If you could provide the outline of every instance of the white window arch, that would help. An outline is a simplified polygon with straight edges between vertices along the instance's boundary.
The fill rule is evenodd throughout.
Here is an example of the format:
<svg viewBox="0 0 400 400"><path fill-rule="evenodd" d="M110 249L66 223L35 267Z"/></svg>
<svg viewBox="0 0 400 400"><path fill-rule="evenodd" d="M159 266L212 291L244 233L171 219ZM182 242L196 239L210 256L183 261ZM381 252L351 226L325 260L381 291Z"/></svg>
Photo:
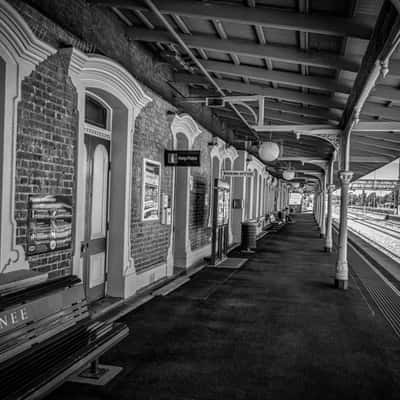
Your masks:
<svg viewBox="0 0 400 400"><path fill-rule="evenodd" d="M38 40L22 17L5 0L0 0L0 56L2 68L0 68L0 89L0 106L2 110L0 114L2 120L0 126L0 172L1 176L0 205L0 274L16 270L29 268L28 264L25 259L23 248L15 244L16 232L16 224L14 219L16 151L17 121L17 108L21 93L21 84L24 78L30 75L37 65L57 51L43 42Z"/></svg>

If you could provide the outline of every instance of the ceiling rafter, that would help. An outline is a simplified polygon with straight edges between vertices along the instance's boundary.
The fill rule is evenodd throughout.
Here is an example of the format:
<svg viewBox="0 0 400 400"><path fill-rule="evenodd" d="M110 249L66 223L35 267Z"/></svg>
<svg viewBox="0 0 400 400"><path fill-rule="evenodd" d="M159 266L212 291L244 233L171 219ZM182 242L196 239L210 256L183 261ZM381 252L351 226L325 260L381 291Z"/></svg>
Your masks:
<svg viewBox="0 0 400 400"><path fill-rule="evenodd" d="M398 121L400 121L400 107L389 107L381 104L369 102L366 102L363 107L361 113L361 115L367 115L377 117L377 116L391 120Z"/></svg>
<svg viewBox="0 0 400 400"><path fill-rule="evenodd" d="M216 81L220 87L233 92L243 93L247 94L260 95L269 98L289 101L296 103L313 105L318 107L325 108L343 109L345 105L344 101L323 95L309 94L305 94L294 90L286 89L279 89L271 88L265 85L255 84L248 84L236 81L224 79L216 79ZM206 85L209 85L201 76L189 74L180 73L176 76L180 78L175 80L178 82L182 82ZM215 90L214 92L204 92L205 96L211 97L215 94ZM205 102L205 99L197 98L199 99L191 99L195 102ZM187 101L191 101L189 98Z"/></svg>
<svg viewBox="0 0 400 400"><path fill-rule="evenodd" d="M367 140L354 137L352 137L352 143L356 144L358 148L359 145L364 145L372 147L385 149L392 150L396 150L400 153L400 146L395 146L392 144L384 144L387 142L382 142L382 141L378 143Z"/></svg>
<svg viewBox="0 0 400 400"><path fill-rule="evenodd" d="M267 44L267 40L263 27L260 25L254 25L254 29L257 37L258 43L263 45ZM268 70L273 70L273 65L271 59L265 56L264 61L265 65ZM247 3L249 7L254 8L256 7L256 0L247 0ZM277 85L278 86L276 82L272 81L272 83L271 81L272 87L277 88Z"/></svg>
<svg viewBox="0 0 400 400"><path fill-rule="evenodd" d="M372 149L369 147L363 146L359 144L357 146L357 151L352 152L352 154L358 155L362 155L364 153L377 155L375 156L388 156L392 161L397 153L398 155L398 151L394 150L394 151L385 150L385 151L380 150Z"/></svg>
<svg viewBox="0 0 400 400"><path fill-rule="evenodd" d="M353 126L353 131L361 132L365 131L384 132L400 132L400 122L396 122L392 121L388 122L366 122L360 121L362 122L359 122Z"/></svg>
<svg viewBox="0 0 400 400"><path fill-rule="evenodd" d="M400 143L400 134L394 135L392 133L386 132L379 132L369 131L367 132L352 132L352 139L357 138L363 138L367 139L371 141L385 142L392 143Z"/></svg>
<svg viewBox="0 0 400 400"><path fill-rule="evenodd" d="M357 72L360 65L358 61L350 58L321 51L315 52L305 52L295 47L282 46L266 44L262 45L249 40L241 39L229 39L225 40L216 38L212 35L196 34L189 35L181 34L182 40L191 48L202 49L209 50L226 54L228 53L258 58L268 57L274 60L298 64L304 64L323 68L345 70L353 72ZM166 31L162 30L152 30L144 28L132 28L128 30L134 40L147 42L176 43L175 39Z"/></svg>
<svg viewBox="0 0 400 400"><path fill-rule="evenodd" d="M265 124L275 131L277 138L285 135L280 131L286 126L301 126L301 130L308 129L306 125L325 126L336 130L339 120L343 129L346 116L341 113L348 108L354 93L352 80L330 78L332 70L356 72L359 78L365 71L358 73L361 66L361 56L337 55L331 52L337 45L337 39L321 38L318 52L308 51L308 33L313 30L299 28L300 17L305 17L309 23L312 19L322 19L313 3L303 0L297 0L298 9L277 11L286 17L295 16L296 24L291 27L277 27L295 32L298 36L297 47L293 46L294 35L282 35L288 43L268 44L265 37L264 24L246 20L245 10L258 18L261 12L268 12L271 20L275 9L252 0L242 1L242 5L232 0L220 2L212 0L151 0L175 27L179 32L179 37L172 37L172 32L143 28L128 27L127 32L132 33L131 38L136 41L136 34L167 35L168 39L148 42L157 46L173 46L178 53L185 54L179 39L200 59L201 66L209 73L218 87L225 92L223 96L197 75L192 75L190 83L187 74L176 76L188 78L189 93L198 93L203 99L186 98L182 101L204 102L204 98L214 96L226 99L226 103L240 109L240 115L246 117L246 112L237 105L241 94L248 97L244 101L253 104L252 96L262 98L262 103L254 104L256 112L260 107L259 119L263 114ZM397 125L388 121L400 122L400 90L392 86L391 81L380 82L368 94L368 102L363 102L362 115L366 116L353 135L354 151L359 169L355 176L370 169L368 163L375 165L383 164L394 159L393 152L398 150L398 141L394 138L399 130ZM129 4L129 8L152 21L151 13L155 11L147 6L147 1L125 0L119 1L94 1L117 9L119 14L123 14L124 6L119 7L119 3ZM233 131L234 138L243 134L245 138L251 138L252 124L248 131L238 116L228 111L213 110ZM312 148L301 136L301 142L290 143L290 153L307 151L310 157L323 154L323 158L330 158L331 148ZM375 17L371 15L360 24L370 31L365 38L370 40ZM390 75L400 77L400 60L390 60ZM225 10L241 10L240 14L235 15L236 20L230 20L230 12L218 15L213 11L214 7ZM343 32L343 26L337 25L335 29L337 33L326 33L339 37L353 37ZM341 18L354 26L362 21L362 17ZM232 31L226 21L249 26ZM180 12L165 11L163 7L180 7ZM215 53L230 57L232 64L224 61ZM197 15L197 8L209 13L209 17ZM290 72L294 68L286 63L296 64L300 73ZM192 20L196 22L196 31L190 32ZM254 30L253 40L249 40L249 28ZM258 137L263 138L269 135L261 132ZM265 69L261 65L257 59L264 61ZM332 3L329 7L334 11L336 6ZM339 96L329 96L324 94L335 93ZM283 70L275 70L272 66L278 66ZM207 41L206 46L200 47L203 41ZM309 65L317 67L307 71ZM275 19L272 24L282 23ZM377 41L377 47L381 46L382 42ZM364 98L365 91L358 95ZM210 26L214 26L215 32L210 30ZM347 8L353 9L354 3ZM362 31L355 32L357 37ZM125 13L129 20L130 13ZM328 69L323 72L320 67ZM207 57L221 60L211 60ZM203 86L203 90L196 89Z"/></svg>
<svg viewBox="0 0 400 400"><path fill-rule="evenodd" d="M184 0L155 0L154 2L159 10L165 14L177 14L183 16L208 20L215 19L248 25L257 25L285 30L304 31L322 34L340 36L348 36L368 40L372 32L372 18L368 18L361 21L354 18L335 17L323 15L307 15L300 13L287 12L265 7L259 7L253 8L241 6L225 5L215 3ZM91 0L92 3L99 5L108 6L147 11L143 4L134 0Z"/></svg>
<svg viewBox="0 0 400 400"><path fill-rule="evenodd" d="M303 87L347 94L351 93L351 81L345 81L341 82L334 79L312 76L304 76L296 73L268 70L257 67L233 65L229 63L208 60L202 62L203 66L210 72L215 72L238 77L245 77L252 79L269 82L281 83L289 85L299 86Z"/></svg>

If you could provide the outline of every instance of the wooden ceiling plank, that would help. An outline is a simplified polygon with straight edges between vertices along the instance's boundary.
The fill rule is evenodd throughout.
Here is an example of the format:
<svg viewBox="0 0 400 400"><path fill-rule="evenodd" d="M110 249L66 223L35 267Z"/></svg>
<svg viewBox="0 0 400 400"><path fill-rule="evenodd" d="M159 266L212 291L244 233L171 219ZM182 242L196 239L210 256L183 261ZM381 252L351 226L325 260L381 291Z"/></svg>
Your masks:
<svg viewBox="0 0 400 400"><path fill-rule="evenodd" d="M250 79L263 80L261 81L280 83L308 88L348 94L351 92L351 86L350 82L341 83L334 79L310 76L305 76L295 73L267 70L264 68L245 66L239 66L223 62L207 60L208 61L202 61L203 66L209 71L212 72L241 77L246 77Z"/></svg>
<svg viewBox="0 0 400 400"><path fill-rule="evenodd" d="M398 107L387 107L383 105L370 102L366 102L363 107L361 113L361 115L367 115L376 117L380 117L396 121L400 121L400 108Z"/></svg>
<svg viewBox="0 0 400 400"><path fill-rule="evenodd" d="M308 116L327 120L336 122L340 120L340 116L338 112L329 111L329 110L311 108L309 107L294 106L282 103L283 102L267 102L267 100L264 104L266 110L276 110L294 114Z"/></svg>
<svg viewBox="0 0 400 400"><path fill-rule="evenodd" d="M228 54L234 54L244 56L259 58L263 58L267 57L274 60L292 63L332 69L345 70L353 72L357 72L360 66L359 62L349 58L321 51L315 52L305 52L300 49L293 47L264 44L259 44L249 40L235 39L229 39L225 40L216 38L210 35L198 34L187 35L181 33L182 40L191 48L208 50ZM162 30L154 30L134 27L128 29L133 40L149 42L172 43L176 43L175 39L166 31Z"/></svg>
<svg viewBox="0 0 400 400"><path fill-rule="evenodd" d="M388 144L385 145L385 142L375 143L370 141L357 138L353 136L351 137L352 144L354 144L358 147L359 145L363 145L372 147L377 148L392 150L397 150L400 154L400 146L396 146Z"/></svg>
<svg viewBox="0 0 400 400"><path fill-rule="evenodd" d="M395 156L399 154L397 150L392 151L388 150L383 151L381 150L372 149L369 147L363 145L357 144L357 150L352 152L356 155L361 155L361 153L373 154L379 156L385 156L389 157L393 160L397 157Z"/></svg>
<svg viewBox="0 0 400 400"><path fill-rule="evenodd" d="M252 126L253 129L260 132L306 132L316 130L323 130L327 133L328 131L332 131L332 133L339 133L335 126L327 124L313 124L307 125L303 125L272 125L256 126Z"/></svg>
<svg viewBox="0 0 400 400"><path fill-rule="evenodd" d="M252 8L241 6L225 5L213 3L205 2L182 0L153 0L160 11L165 14L176 14L188 17L207 20L214 19L247 25L259 25L279 29L310 32L322 34L340 36L340 37L347 36L368 40L372 33L372 18L357 19L353 18L346 18L321 15L305 15L301 13L287 12L265 7L260 7ZM91 0L93 4L145 11L146 9L141 2L131 0Z"/></svg>
<svg viewBox="0 0 400 400"><path fill-rule="evenodd" d="M385 164L391 161L391 157L375 156L364 156L350 155L350 163L381 164ZM328 161L328 158L314 157L302 157L300 156L288 157L279 157L277 161L296 161L314 164L312 163L319 162Z"/></svg>
<svg viewBox="0 0 400 400"><path fill-rule="evenodd" d="M389 122L365 122L361 121L353 127L353 131L362 132L368 131L381 132L400 132L400 122L391 121Z"/></svg>
<svg viewBox="0 0 400 400"><path fill-rule="evenodd" d="M304 117L277 111L275 110L265 110L265 119L271 119L278 120L286 122L297 125L305 124L309 125L314 124L323 124L327 122L322 119L312 118L308 117Z"/></svg>
<svg viewBox="0 0 400 400"><path fill-rule="evenodd" d="M326 96L306 94L292 90L286 89L277 89L268 87L264 85L250 84L230 80L220 79L215 79L216 83L222 88L234 92L259 95L269 98L290 101L296 103L312 105L323 108L343 109L345 105L343 101ZM175 77L176 82L183 82L185 78L186 83L200 83L206 85L207 83L203 78L195 75L179 73ZM209 97L212 97L215 91L211 92Z"/></svg>
<svg viewBox="0 0 400 400"><path fill-rule="evenodd" d="M356 137L366 139L372 141L384 142L393 143L400 143L400 133L395 133L395 134L387 132L379 132L369 131L367 132L353 132L352 134L352 138Z"/></svg>
<svg viewBox="0 0 400 400"><path fill-rule="evenodd" d="M392 87L385 85L377 85L371 90L369 98L372 99L381 100L385 100L398 103L400 102L400 90L394 87Z"/></svg>

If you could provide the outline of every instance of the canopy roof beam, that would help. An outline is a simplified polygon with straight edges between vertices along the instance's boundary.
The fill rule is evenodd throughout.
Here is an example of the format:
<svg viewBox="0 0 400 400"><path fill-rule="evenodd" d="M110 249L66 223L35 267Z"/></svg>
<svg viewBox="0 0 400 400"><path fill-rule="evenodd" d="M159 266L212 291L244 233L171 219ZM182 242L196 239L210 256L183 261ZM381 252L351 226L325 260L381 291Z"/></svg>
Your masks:
<svg viewBox="0 0 400 400"><path fill-rule="evenodd" d="M259 44L249 40L239 39L230 39L222 40L211 35L197 34L180 34L181 38L189 48L208 50L226 54L233 54L264 59L266 57L273 60L325 68L357 72L360 66L359 62L355 61L344 56L334 55L330 53L321 51L315 52L305 52L294 47L283 46L264 44ZM129 28L130 34L133 40L148 42L171 43L177 43L177 40L173 37L167 31L142 28Z"/></svg>
<svg viewBox="0 0 400 400"><path fill-rule="evenodd" d="M247 25L257 25L279 29L310 32L328 35L343 36L348 36L368 40L372 33L372 18L364 18L362 22L354 18L348 18L334 17L322 15L305 15L301 13L293 13L281 11L272 8L262 7L251 8L242 6L222 5L215 3L184 0L153 0L157 7L163 14L173 14L200 19L208 20L213 19ZM147 11L143 4L134 0L90 0L95 4L143 11Z"/></svg>

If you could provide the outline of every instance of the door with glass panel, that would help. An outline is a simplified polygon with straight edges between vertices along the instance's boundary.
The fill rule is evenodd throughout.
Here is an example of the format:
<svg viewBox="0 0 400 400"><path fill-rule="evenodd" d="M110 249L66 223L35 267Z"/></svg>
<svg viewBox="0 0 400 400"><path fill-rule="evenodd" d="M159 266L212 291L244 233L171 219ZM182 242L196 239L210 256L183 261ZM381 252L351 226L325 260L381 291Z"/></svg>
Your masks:
<svg viewBox="0 0 400 400"><path fill-rule="evenodd" d="M109 141L90 135L85 135L85 144L87 157L86 180L86 202L85 225L85 239L82 245L82 251L84 259L84 273L86 290L86 294L89 301L93 301L105 296L105 290L107 266L108 217L108 198L109 176Z"/></svg>
<svg viewBox="0 0 400 400"><path fill-rule="evenodd" d="M87 96L85 114L85 164L84 168L85 180L85 196L84 239L81 244L81 253L83 264L83 277L88 301L94 301L105 296L106 292L108 239L109 197L110 157L110 141L111 137L110 122L111 116L106 106L91 96Z"/></svg>

